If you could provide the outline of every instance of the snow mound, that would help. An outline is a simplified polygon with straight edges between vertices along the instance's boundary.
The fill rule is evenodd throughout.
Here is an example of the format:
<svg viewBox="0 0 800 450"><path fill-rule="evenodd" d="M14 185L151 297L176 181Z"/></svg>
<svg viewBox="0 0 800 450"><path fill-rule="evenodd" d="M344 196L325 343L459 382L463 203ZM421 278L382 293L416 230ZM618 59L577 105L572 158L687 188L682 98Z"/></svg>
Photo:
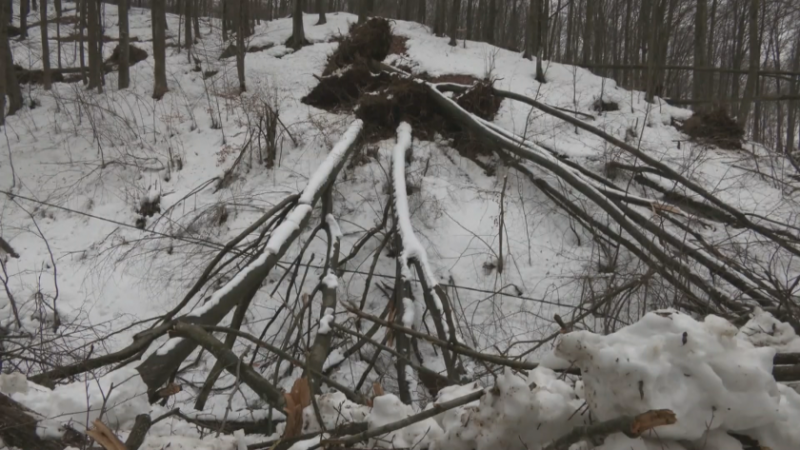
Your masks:
<svg viewBox="0 0 800 450"><path fill-rule="evenodd" d="M432 445L431 450L462 450L527 449L536 448L569 432L573 427L583 425L584 417L576 413L582 403L574 394L574 390L564 381L557 379L555 372L545 368L537 368L525 379L507 369L505 373L498 377L495 387L487 391L480 401L444 413L438 418L444 429L444 436ZM439 401L451 400L477 390L477 385L471 385L442 389Z"/></svg>
<svg viewBox="0 0 800 450"><path fill-rule="evenodd" d="M786 353L800 352L800 339L791 325L779 321L771 314L758 308L756 308L751 319L742 327L738 335L741 339L748 341L757 347L773 347L779 352Z"/></svg>
<svg viewBox="0 0 800 450"><path fill-rule="evenodd" d="M773 348L757 348L747 341L737 338L737 329L725 320L713 315L700 322L676 311L664 310L647 314L638 322L605 337L585 331L574 332L561 336L555 351L557 355L580 367L583 377L585 398L592 413L600 422L625 415L632 416L654 409L670 409L677 415L678 423L657 429L660 438L697 440L710 430L742 431L770 424L779 419L781 392L772 375L772 362L775 352Z"/></svg>
<svg viewBox="0 0 800 450"><path fill-rule="evenodd" d="M21 404L43 416L45 420L41 421L37 431L42 438L60 438L67 424L80 431L103 413L103 422L115 429L130 429L137 415L150 412L150 406L147 396L147 388L136 370L132 368L122 368L95 379L89 379L65 385L58 386L53 390L28 382L26 387L22 387L19 379L13 375L4 375L0 385L2 392ZM8 383L9 379L13 379L14 383Z"/></svg>
<svg viewBox="0 0 800 450"><path fill-rule="evenodd" d="M406 427L381 436L371 441L368 448L410 448L414 447L425 448L442 437L443 430L433 418L429 418ZM399 398L391 394L375 397L372 409L367 419L369 429L373 429L399 421L417 413L412 407L403 403Z"/></svg>

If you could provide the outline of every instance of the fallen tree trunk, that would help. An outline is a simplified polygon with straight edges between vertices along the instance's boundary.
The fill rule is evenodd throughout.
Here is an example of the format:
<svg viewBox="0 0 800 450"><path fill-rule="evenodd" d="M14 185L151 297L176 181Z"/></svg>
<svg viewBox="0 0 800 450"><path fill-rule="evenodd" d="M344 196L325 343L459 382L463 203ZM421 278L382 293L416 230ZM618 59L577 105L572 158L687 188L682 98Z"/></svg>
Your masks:
<svg viewBox="0 0 800 450"><path fill-rule="evenodd" d="M310 179L299 200L298 204L273 233L262 253L223 287L214 293L210 299L201 307L177 320L196 325L216 325L240 302L248 302L253 298L272 269L305 228L310 220L312 210L327 186L333 182L354 148L362 128L361 120L354 122ZM192 341L173 337L164 346L145 360L137 369L151 394L151 400L156 399L152 394L163 385L198 345Z"/></svg>
<svg viewBox="0 0 800 450"><path fill-rule="evenodd" d="M42 418L37 414L4 394L0 393L0 437L6 446L15 447L23 449L50 450L63 450L67 445L60 441L42 439L37 433L37 424Z"/></svg>

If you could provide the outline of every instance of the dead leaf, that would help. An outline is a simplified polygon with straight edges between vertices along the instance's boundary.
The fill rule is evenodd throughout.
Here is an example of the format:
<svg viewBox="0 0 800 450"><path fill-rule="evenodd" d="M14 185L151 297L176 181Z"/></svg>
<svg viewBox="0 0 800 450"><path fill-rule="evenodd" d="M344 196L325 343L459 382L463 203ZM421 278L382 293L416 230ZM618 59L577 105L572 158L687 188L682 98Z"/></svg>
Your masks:
<svg viewBox="0 0 800 450"><path fill-rule="evenodd" d="M672 411L664 409L665 410L651 410L636 417L631 426L631 433L636 436L640 436L644 432L659 426L669 425L677 423L677 419L675 415Z"/></svg>

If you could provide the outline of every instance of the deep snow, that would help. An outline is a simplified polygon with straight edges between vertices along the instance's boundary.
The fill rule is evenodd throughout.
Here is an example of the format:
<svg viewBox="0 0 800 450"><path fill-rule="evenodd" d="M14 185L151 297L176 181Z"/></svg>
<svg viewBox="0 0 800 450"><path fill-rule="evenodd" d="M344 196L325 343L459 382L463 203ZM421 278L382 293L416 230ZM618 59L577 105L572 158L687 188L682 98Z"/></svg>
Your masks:
<svg viewBox="0 0 800 450"><path fill-rule="evenodd" d="M171 310L220 247L284 197L318 183L318 169L354 118L311 109L297 100L311 89L336 43L331 38L346 32L355 16L334 12L326 25L315 26L316 16L305 15L306 37L315 44L294 52L282 45L291 34L290 18L259 25L249 45L275 44L270 50L246 54L248 93L238 99L234 61L217 58L224 48L217 21L201 20L203 36L192 52L203 68L196 72L185 51L169 46L167 67L170 92L159 102L152 100L152 57L132 67L130 90L117 91L115 73L106 75L105 93L88 92L79 84L56 84L49 94L37 86L23 86L25 98L37 104L9 118L4 131L8 150L0 155L0 188L17 194L110 220L104 221L52 207L0 196L0 232L23 257L8 263L9 287L18 303L23 330L17 331L5 291L0 289L2 325L15 332L40 330L53 339L47 349L80 348L73 357L82 358L105 335ZM792 421L800 420L800 404L794 391L769 379L771 349L800 352L800 340L789 327L760 312L741 330L713 318L698 323L683 315L667 323L652 315L608 338L581 332L561 338L558 354L581 362L596 355L602 369L577 389L543 367L523 377L507 372L498 378L499 401L488 395L476 405L460 408L419 427L395 433L398 445L425 438L438 448L486 448L499 445L519 446L519 440L503 441L515 432L532 445L554 438L586 418L575 411L585 397L597 418L669 403L685 418L662 436L702 441L708 450L740 450L721 430L748 430L774 450L800 447ZM550 319L554 313L567 314L582 298L580 279L598 263L590 238L526 180L501 167L493 177L442 142L411 141L411 161L404 164L406 182L417 191L407 199L415 251L426 256L430 281L445 286L456 307L460 336L472 347L489 352L523 353L532 342L559 329ZM695 147L670 125L670 118L687 118L691 112L664 104L648 105L640 92L629 92L581 68L545 63L547 84L534 81L535 64L514 53L471 41L453 48L419 24L396 21L394 32L409 38L407 55L388 58L433 75L456 73L495 77L498 87L534 97L546 103L588 112L597 96L619 102L620 111L601 114L591 123L621 138L633 130L642 149L705 186L726 202L752 213L796 225L795 199L751 170L763 166L781 175L785 162L748 143L745 153ZM333 217L322 218L342 240L342 255L347 254L362 234L380 220L390 190L396 141L378 142L375 160L345 170L337 182ZM54 421L86 423L86 392L95 413L99 390L115 385L113 398L121 402L109 415L124 431L135 413L150 410L141 390L127 368L47 393L35 385L13 396ZM607 161L628 161L600 139L515 102L505 101L493 124L559 150L600 174ZM245 158L229 187L216 190L216 180L230 167L247 139L247 127L261 102L277 106L284 125L276 168L268 170L251 155ZM232 448L235 437L200 437L194 427L170 418L154 427L143 448ZM730 255L745 247L784 281L798 272L797 262L765 252L748 233L730 233L721 226L700 233ZM202 414L213 418L281 417L269 411L245 385L237 391L212 396ZM295 304L282 288L270 295L283 272L276 269L254 301L243 329L257 336L282 303ZM372 412L360 410L347 420L383 423L414 412L387 394ZM29 68L40 67L38 29L30 29L28 41L11 43L16 63ZM335 380L352 386L368 365L356 358L327 364ZM629 367L648 380L644 399L638 386L631 392L609 355L635 356ZM151 55L149 11L132 9L129 34ZM199 311L242 274L234 267L182 312ZM365 275L347 272L337 283L339 299L360 301ZM93 352L119 350L143 326L135 326L104 340ZM134 228L141 202L159 199L161 213L146 219L147 232ZM662 448L653 443L614 435L602 448ZM371 241L346 269L365 272L379 243ZM204 359L181 377L200 386L214 360ZM387 301L373 283L366 309L379 315ZM116 6L104 4L106 35L117 38ZM185 388L169 404L191 411L196 391ZM508 176L503 230L497 231L502 176ZM496 262L499 231L503 233L505 271L499 275L490 265ZM473 385L442 390L438 401L455 398L479 387ZM423 363L437 371L443 363L422 342ZM393 279L394 258L381 257L376 273ZM75 43L62 46L64 66L77 66ZM324 273L313 265L301 292L310 292ZM621 313L618 326L634 323L644 308ZM168 15L169 40L177 44L178 17ZM303 370L295 369L278 383L287 390ZM287 231L308 208L301 203L284 226ZM265 338L280 344L285 336L277 325ZM325 254L325 243L317 238L308 253ZM58 334L51 333L54 307L62 320ZM729 413L720 409L726 401L747 407ZM392 373L391 361L382 357L377 369ZM572 343L579 338L595 346L578 351ZM295 245L285 257L284 270L299 251ZM218 385L233 385L233 376L222 374ZM678 345L682 330L689 330L689 343ZM56 41L51 41L51 62L56 62ZM428 395L420 389L413 396L423 402ZM323 315L318 332L334 317ZM104 45L104 57L110 56L114 43ZM631 186L633 195L653 194ZM608 397L607 383L620 395ZM548 347L530 358L543 359ZM45 369L31 362L25 370ZM247 435L248 443L265 439ZM203 72L219 71L206 79Z"/></svg>

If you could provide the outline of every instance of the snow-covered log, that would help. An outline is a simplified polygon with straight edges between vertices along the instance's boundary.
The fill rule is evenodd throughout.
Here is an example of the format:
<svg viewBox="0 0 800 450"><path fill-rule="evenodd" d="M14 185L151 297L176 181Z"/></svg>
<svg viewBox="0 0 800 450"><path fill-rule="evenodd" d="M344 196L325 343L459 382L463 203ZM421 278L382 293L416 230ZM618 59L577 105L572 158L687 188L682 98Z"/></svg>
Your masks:
<svg viewBox="0 0 800 450"><path fill-rule="evenodd" d="M313 207L321 197L325 187L335 179L354 147L363 125L362 121L358 120L352 124L312 176L300 197L298 204L273 232L262 253L225 285L214 293L204 305L178 319L178 320L200 325L213 325L219 323L239 302L249 302L260 288L263 281L308 223ZM180 338L173 338L144 361L138 368L143 379L152 392L161 387L198 345L194 342Z"/></svg>
<svg viewBox="0 0 800 450"><path fill-rule="evenodd" d="M397 142L393 151L392 164L393 192L395 208L395 214L402 243L402 250L400 257L403 279L408 276L407 272L410 265L414 266L422 283L423 296L433 318L435 328L439 339L448 340L448 326L442 319L443 309L439 296L434 296L432 290L437 284L428 262L427 253L415 234L411 223L407 192L405 168L406 154L411 150L412 142L412 127L404 121L397 129ZM442 350L442 354L449 379L455 379L455 366L453 355L446 350ZM403 314L399 315L403 318L403 325L408 328L412 327L414 319L406 320L409 310L413 312L413 302L405 302L408 298L404 296Z"/></svg>

